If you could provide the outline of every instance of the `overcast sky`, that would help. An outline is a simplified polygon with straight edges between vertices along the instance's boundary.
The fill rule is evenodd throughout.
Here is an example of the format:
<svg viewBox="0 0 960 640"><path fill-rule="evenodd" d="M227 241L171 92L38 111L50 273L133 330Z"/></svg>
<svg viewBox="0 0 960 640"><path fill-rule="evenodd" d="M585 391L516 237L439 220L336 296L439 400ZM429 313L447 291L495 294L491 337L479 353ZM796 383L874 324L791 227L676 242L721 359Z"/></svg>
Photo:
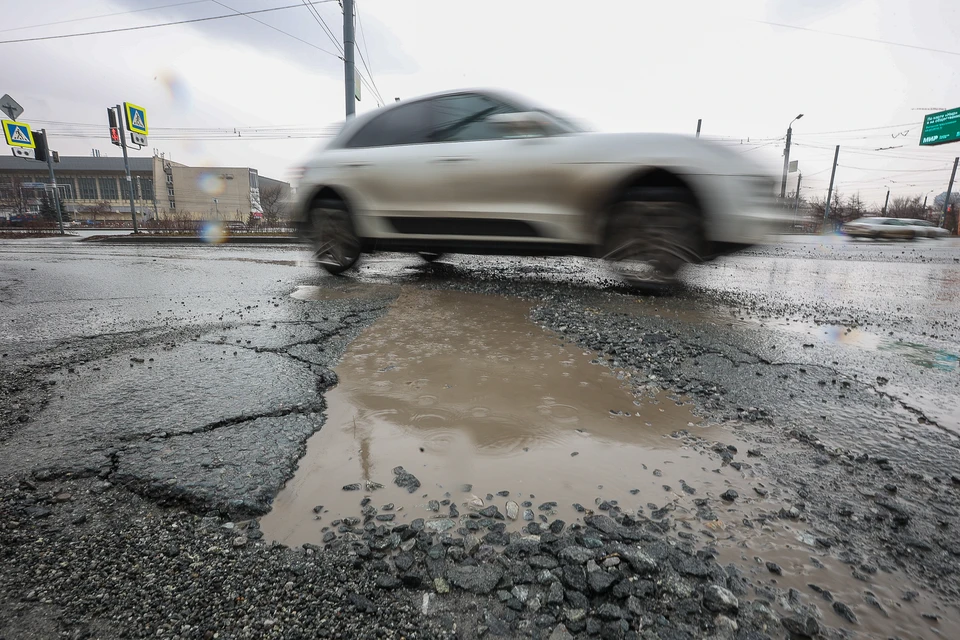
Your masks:
<svg viewBox="0 0 960 640"><path fill-rule="evenodd" d="M726 138L779 173L784 132L797 113L791 159L798 159L807 196L825 195L835 143L842 145L836 185L844 195L859 191L867 201L882 201L888 185L896 196L944 192L954 156L960 155L960 143L919 148L920 121L932 109L960 107L960 4L954 0L838 0L649 2L630 0L357 0L362 37L359 46L370 70L359 68L388 101L451 88L486 86L511 89L588 122L597 130L693 133L701 117L705 136ZM336 46L300 0L0 0L0 40L106 30L292 5L298 6L273 12L152 29L32 42L0 44L1 93L9 93L26 108L22 120L50 129L52 146L64 155L120 154L107 137L105 108L127 100L147 108L151 130L149 155L154 148L187 165L252 166L265 175L282 179L318 142L307 137L344 118L343 69ZM315 7L339 40L342 36L342 14L338 2L325 2ZM373 92L365 85L358 112L377 108ZM224 128L232 138L214 140L215 133L196 129Z"/></svg>

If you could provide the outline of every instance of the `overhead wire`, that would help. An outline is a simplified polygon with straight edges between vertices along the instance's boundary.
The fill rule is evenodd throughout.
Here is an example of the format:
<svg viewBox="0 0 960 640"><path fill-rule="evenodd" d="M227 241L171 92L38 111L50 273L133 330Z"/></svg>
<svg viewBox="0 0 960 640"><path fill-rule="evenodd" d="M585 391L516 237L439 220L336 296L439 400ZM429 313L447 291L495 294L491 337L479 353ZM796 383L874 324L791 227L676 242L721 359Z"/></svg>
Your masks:
<svg viewBox="0 0 960 640"><path fill-rule="evenodd" d="M960 52L934 48L919 45L915 45L862 36L853 35L800 26L755 19L751 19L752 22L783 28L796 30L843 38L869 42L886 45L949 55L960 56Z"/></svg>
<svg viewBox="0 0 960 640"><path fill-rule="evenodd" d="M170 4L131 10L70 19L51 22L0 29L0 33L30 29L84 21L118 16L189 5L198 4L212 0L189 0Z"/></svg>
<svg viewBox="0 0 960 640"><path fill-rule="evenodd" d="M215 3L229 10L236 12L237 15L243 15L260 24L309 46L322 52L335 57L340 58L339 54L327 50L277 27L252 16L238 11L227 5L219 0L211 0Z"/></svg>
<svg viewBox="0 0 960 640"><path fill-rule="evenodd" d="M76 33L34 37L0 41L0 44L10 44L53 40L114 33L129 32L177 25L192 24L216 20L267 13L295 8L303 5L297 4L228 14L188 19L153 24ZM337 1L335 0L311 0L313 4Z"/></svg>
<svg viewBox="0 0 960 640"><path fill-rule="evenodd" d="M355 4L355 14L359 30L360 39L362 39L363 48L358 47L357 50L362 63L367 72L374 87L375 94L378 99L380 105L385 103L378 86L377 86L371 66L372 62L368 64L367 60L370 56L368 48L368 44L363 29L362 20L359 11L359 6ZM366 57L362 54L366 51Z"/></svg>

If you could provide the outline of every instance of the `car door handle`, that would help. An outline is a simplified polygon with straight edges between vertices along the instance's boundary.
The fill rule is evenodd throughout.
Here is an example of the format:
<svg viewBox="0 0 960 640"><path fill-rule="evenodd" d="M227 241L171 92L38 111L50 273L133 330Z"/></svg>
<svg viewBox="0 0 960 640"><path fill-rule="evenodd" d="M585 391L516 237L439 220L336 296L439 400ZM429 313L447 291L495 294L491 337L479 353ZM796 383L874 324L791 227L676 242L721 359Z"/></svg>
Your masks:
<svg viewBox="0 0 960 640"><path fill-rule="evenodd" d="M438 163L454 163L472 161L474 158L466 157L442 157L434 160L433 162Z"/></svg>
<svg viewBox="0 0 960 640"><path fill-rule="evenodd" d="M351 168L360 168L370 166L371 163L363 162L352 162L348 163L342 163L340 166Z"/></svg>

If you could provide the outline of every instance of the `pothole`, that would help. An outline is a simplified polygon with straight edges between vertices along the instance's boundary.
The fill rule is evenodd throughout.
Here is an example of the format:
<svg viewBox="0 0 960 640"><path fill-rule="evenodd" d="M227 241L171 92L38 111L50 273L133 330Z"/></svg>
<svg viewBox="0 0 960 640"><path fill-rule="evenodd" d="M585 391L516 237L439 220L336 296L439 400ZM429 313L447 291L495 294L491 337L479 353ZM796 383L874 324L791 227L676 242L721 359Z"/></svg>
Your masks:
<svg viewBox="0 0 960 640"><path fill-rule="evenodd" d="M368 495L380 515L392 514L396 524L419 518L450 518L450 506L465 515L477 500L506 514L508 501L519 505L518 518L510 528L525 526L524 515L539 522L558 517L571 523L589 510L600 512L603 501L626 510L694 507L693 499L722 493L732 483L743 482L741 472L721 468L721 462L701 438L732 440L725 430L703 426L690 407L664 394L639 400L633 395L629 373L608 369L595 355L540 328L528 319L529 302L460 292L405 290L390 311L353 341L336 369L340 384L326 394L328 422L310 441L297 473L275 500L272 511L261 521L265 535L288 544L318 543L334 521L360 514L360 500ZM395 484L393 469L401 466L419 479L420 487L413 494ZM343 491L342 486L360 486L356 491Z"/></svg>

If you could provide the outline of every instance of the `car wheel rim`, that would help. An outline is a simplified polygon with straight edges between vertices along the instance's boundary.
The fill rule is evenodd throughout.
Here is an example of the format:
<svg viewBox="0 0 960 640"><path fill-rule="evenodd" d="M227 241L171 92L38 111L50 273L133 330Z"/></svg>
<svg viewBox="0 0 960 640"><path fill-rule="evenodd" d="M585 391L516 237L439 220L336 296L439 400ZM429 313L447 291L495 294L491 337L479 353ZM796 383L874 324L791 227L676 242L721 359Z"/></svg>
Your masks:
<svg viewBox="0 0 960 640"><path fill-rule="evenodd" d="M653 283L672 281L675 273L685 263L696 260L698 256L695 250L694 232L697 222L691 208L680 203L666 203L627 202L619 204L612 214L603 259L609 262L614 271L630 280Z"/></svg>
<svg viewBox="0 0 960 640"><path fill-rule="evenodd" d="M356 261L359 255L360 245L346 212L334 209L318 209L313 212L313 226L314 256L317 262L324 265L342 268L348 267Z"/></svg>

